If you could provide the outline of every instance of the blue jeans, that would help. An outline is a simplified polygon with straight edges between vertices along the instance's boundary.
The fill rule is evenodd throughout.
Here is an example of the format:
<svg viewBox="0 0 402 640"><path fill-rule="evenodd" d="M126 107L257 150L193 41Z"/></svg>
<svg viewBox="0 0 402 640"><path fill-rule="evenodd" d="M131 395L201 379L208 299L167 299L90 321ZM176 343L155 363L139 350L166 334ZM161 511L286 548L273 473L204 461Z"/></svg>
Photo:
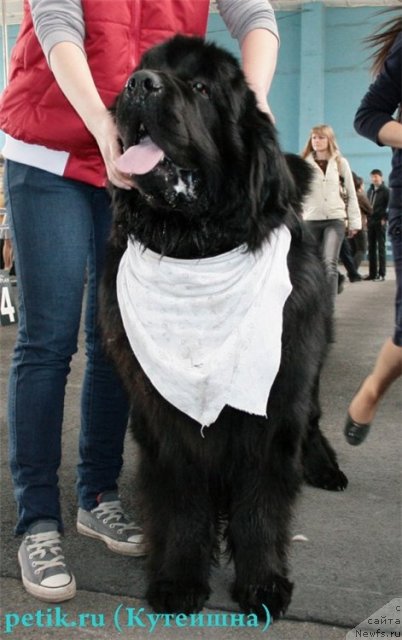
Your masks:
<svg viewBox="0 0 402 640"><path fill-rule="evenodd" d="M345 225L343 220L339 219L328 219L330 220L305 221L306 227L311 233L318 245L325 270L331 298L332 308L334 308L338 289L338 264L341 246L345 236Z"/></svg>
<svg viewBox="0 0 402 640"><path fill-rule="evenodd" d="M8 407L10 463L18 511L17 533L23 533L33 521L45 518L57 519L62 530L58 482L58 471L61 459L61 434L66 383L72 356L77 350L78 334L87 272L87 298L85 320L86 367L81 396L81 424L79 444L78 489L78 504L85 509L96 507L96 495L104 490L117 490L117 481L122 465L123 446L128 416L128 404L126 394L112 367L103 354L97 318L97 294L111 222L110 198L106 190L97 188L12 161L7 161L5 176L6 204L11 226L18 282L19 328L10 372Z"/></svg>

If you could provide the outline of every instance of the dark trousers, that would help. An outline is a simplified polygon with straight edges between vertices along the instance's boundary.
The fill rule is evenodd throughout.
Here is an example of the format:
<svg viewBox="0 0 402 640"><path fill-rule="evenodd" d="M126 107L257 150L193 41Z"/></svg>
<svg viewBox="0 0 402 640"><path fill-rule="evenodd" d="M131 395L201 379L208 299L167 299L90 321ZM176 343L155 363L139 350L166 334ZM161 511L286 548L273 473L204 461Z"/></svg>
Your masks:
<svg viewBox="0 0 402 640"><path fill-rule="evenodd" d="M352 253L351 248L349 241L347 237L345 237L342 243L339 256L347 272L349 279L359 278L359 274L356 268Z"/></svg>
<svg viewBox="0 0 402 640"><path fill-rule="evenodd" d="M396 278L395 316L395 329L393 337L393 341L395 345L402 347L402 211L391 208L389 212L390 219L389 230L389 235L391 240Z"/></svg>
<svg viewBox="0 0 402 640"><path fill-rule="evenodd" d="M379 222L373 222L368 227L368 246L369 268L369 276L373 278L378 276L385 277L386 271L386 253L385 249L386 231L386 225Z"/></svg>
<svg viewBox="0 0 402 640"><path fill-rule="evenodd" d="M353 238L349 239L349 242L351 249L355 266L357 271L366 255L367 251L367 229L363 229L357 233Z"/></svg>

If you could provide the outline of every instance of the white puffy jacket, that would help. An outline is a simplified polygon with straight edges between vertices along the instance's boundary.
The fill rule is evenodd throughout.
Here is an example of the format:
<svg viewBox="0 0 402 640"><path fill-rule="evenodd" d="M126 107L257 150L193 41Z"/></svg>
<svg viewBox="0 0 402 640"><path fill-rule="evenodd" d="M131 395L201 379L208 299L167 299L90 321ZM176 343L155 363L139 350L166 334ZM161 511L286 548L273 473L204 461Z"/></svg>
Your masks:
<svg viewBox="0 0 402 640"><path fill-rule="evenodd" d="M348 194L348 199L347 216L344 202L340 194L338 164L335 157L331 157L328 162L327 170L325 176L316 163L312 154L305 159L313 168L313 179L310 192L305 198L303 202L303 219L307 221L327 220L336 219L344 219L348 218L348 230L361 229L362 227L361 215L353 180L352 173L349 164L346 159L342 157L339 159L340 171L344 179L344 184Z"/></svg>

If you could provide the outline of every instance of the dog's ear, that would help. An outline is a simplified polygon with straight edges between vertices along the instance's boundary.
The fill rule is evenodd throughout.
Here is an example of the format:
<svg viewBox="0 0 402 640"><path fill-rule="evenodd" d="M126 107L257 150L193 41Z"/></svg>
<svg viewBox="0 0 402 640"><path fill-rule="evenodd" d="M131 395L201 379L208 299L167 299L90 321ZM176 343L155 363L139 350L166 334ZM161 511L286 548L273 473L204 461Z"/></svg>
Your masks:
<svg viewBox="0 0 402 640"><path fill-rule="evenodd" d="M267 224L272 228L279 226L288 212L292 199L296 200L294 181L287 163L279 145L275 128L269 116L258 109L253 94L246 106L242 125L243 135L243 141L249 161L248 168L249 193L251 208L251 220L257 239L263 227L266 231Z"/></svg>

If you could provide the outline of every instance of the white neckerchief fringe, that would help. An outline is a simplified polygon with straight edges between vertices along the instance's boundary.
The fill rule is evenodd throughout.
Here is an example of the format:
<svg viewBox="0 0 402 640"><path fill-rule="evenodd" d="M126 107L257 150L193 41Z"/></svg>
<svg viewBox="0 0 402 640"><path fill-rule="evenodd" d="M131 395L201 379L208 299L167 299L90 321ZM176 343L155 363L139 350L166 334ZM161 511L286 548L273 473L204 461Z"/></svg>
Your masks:
<svg viewBox="0 0 402 640"><path fill-rule="evenodd" d="M283 307L292 289L287 264L287 257L290 245L290 231L283 225L271 234L270 240L255 254L248 252L244 246L215 257L195 260L172 259L145 249L137 241L130 241L120 263L117 279L117 295L124 327L133 351L143 370L159 393L174 406L204 426L208 426L216 420L225 405L253 414L265 416L269 393L280 366Z"/></svg>

